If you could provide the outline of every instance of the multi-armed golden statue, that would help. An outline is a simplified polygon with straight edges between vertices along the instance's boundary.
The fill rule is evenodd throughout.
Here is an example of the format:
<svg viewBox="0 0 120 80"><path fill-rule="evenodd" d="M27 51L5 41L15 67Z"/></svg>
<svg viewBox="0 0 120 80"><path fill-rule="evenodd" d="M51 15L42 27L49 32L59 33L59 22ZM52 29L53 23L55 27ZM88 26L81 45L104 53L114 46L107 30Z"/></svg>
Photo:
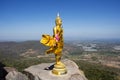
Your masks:
<svg viewBox="0 0 120 80"><path fill-rule="evenodd" d="M53 74L61 75L62 74L66 74L67 72L65 65L60 61L61 59L64 42L63 39L63 34L62 21L60 17L59 18L59 14L58 14L56 19L55 22L56 25L53 29L53 36L52 36L45 34L42 35L42 39L39 41L46 46L49 46L51 48L45 52L48 54L50 53L54 53L55 54L56 62L52 71Z"/></svg>

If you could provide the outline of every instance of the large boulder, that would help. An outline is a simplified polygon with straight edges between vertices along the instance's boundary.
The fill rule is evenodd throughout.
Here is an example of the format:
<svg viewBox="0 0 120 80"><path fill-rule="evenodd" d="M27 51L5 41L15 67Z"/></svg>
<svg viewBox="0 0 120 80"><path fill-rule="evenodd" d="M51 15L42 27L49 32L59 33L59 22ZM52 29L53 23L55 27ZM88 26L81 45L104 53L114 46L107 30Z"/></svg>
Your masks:
<svg viewBox="0 0 120 80"><path fill-rule="evenodd" d="M82 70L79 69L76 63L70 60L66 59L61 61L66 65L67 70L67 74L61 75L56 75L52 74L51 70L52 70L54 63L43 63L38 65L34 65L24 70L24 73L28 76L30 80L87 80L87 79L84 74Z"/></svg>
<svg viewBox="0 0 120 80"><path fill-rule="evenodd" d="M8 73L12 71L19 71L15 68L11 67L4 67L5 71Z"/></svg>
<svg viewBox="0 0 120 80"><path fill-rule="evenodd" d="M29 80L28 77L20 72L16 71L10 71L5 78L7 79L5 80Z"/></svg>

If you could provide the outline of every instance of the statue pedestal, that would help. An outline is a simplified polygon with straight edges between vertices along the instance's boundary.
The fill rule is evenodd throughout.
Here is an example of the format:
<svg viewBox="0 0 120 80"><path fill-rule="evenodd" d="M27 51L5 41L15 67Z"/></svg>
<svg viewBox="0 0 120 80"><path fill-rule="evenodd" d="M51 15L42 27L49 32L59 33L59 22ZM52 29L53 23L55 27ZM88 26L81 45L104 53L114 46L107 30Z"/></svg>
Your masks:
<svg viewBox="0 0 120 80"><path fill-rule="evenodd" d="M58 75L62 75L67 73L67 70L65 66L63 65L59 65L55 64L53 69L52 72L54 74Z"/></svg>
<svg viewBox="0 0 120 80"><path fill-rule="evenodd" d="M80 70L78 66L77 66L75 62L71 61L72 60L64 59L66 60L62 60L63 64L65 64L66 68L65 67L64 68L60 66L56 65L53 64L55 63L44 63L36 65L30 66L30 67L25 69L24 71L24 75L25 74L28 76L29 80L88 80L85 76L82 70ZM64 74L64 75L56 75L52 73L63 74ZM67 68L67 73L66 72L66 70ZM63 69L58 69L61 68ZM64 73L66 73L66 74L65 74Z"/></svg>

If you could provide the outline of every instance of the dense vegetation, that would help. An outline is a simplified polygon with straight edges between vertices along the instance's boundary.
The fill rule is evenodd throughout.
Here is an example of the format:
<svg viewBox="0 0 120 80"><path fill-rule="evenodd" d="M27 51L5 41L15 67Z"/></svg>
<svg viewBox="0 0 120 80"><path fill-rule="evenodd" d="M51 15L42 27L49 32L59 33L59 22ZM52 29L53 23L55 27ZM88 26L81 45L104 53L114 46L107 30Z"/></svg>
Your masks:
<svg viewBox="0 0 120 80"><path fill-rule="evenodd" d="M76 60L75 62L78 64L79 68L83 70L86 76L89 80L120 80L120 76L119 78L120 74L120 69L108 67L101 65L97 64L84 61Z"/></svg>

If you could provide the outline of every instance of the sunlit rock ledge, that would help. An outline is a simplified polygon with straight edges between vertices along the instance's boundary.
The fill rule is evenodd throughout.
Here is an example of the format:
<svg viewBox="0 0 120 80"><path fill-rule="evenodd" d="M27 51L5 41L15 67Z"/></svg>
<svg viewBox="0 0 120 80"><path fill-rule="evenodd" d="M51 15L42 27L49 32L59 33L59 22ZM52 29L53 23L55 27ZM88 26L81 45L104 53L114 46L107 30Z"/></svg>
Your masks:
<svg viewBox="0 0 120 80"><path fill-rule="evenodd" d="M54 66L54 63L44 63L36 65L31 66L27 68L24 70L24 75L25 73L27 77L31 80L88 80L85 76L83 71L78 68L77 64L73 61L66 59L61 61L66 65L67 70L67 74L61 75L55 75L51 73L52 67L53 64Z"/></svg>

